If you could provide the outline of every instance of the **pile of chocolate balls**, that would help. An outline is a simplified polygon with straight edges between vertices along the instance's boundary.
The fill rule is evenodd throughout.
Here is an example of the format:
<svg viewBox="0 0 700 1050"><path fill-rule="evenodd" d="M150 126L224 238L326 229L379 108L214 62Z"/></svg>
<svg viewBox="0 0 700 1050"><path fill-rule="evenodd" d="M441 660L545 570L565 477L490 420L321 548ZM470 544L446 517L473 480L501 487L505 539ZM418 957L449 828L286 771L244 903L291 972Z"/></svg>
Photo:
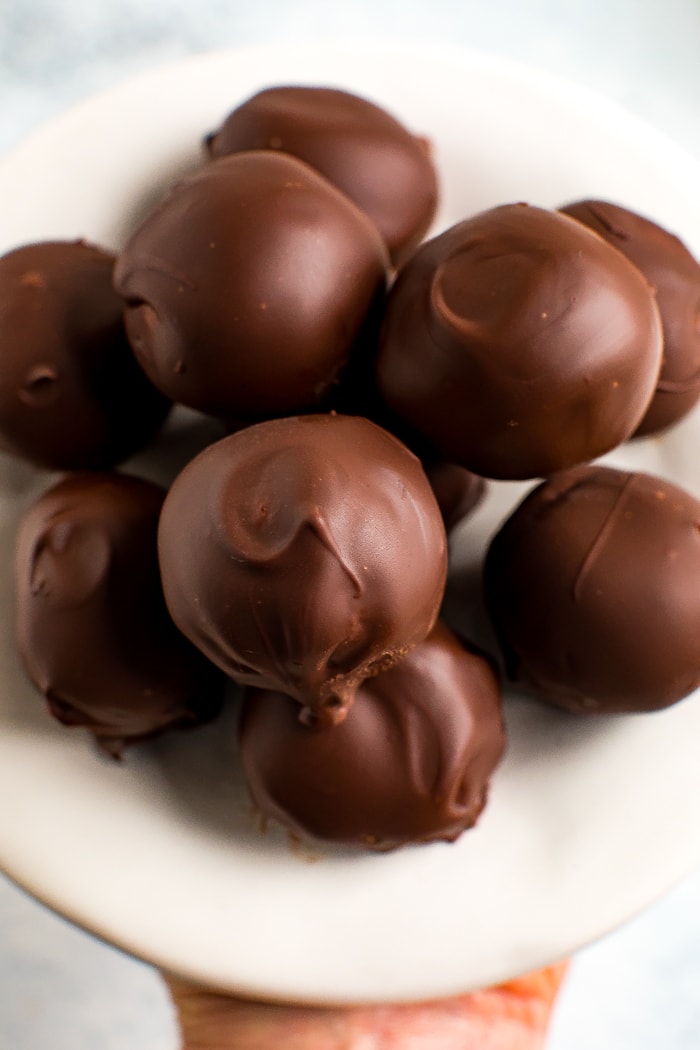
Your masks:
<svg viewBox="0 0 700 1050"><path fill-rule="evenodd" d="M18 531L16 561L17 645L27 673L61 724L84 727L113 756L166 729L199 725L218 716L231 680L240 687L239 754L254 805L299 835L375 849L456 838L477 821L505 746L501 681L507 675L542 700L580 714L658 710L684 698L700 684L700 502L667 481L593 462L625 441L665 431L689 413L700 395L700 266L677 236L615 202L583 201L552 210L512 202L472 216L425 241L436 213L440 183L429 144L370 101L337 89L287 86L267 88L238 106L204 142L200 167L173 185L116 255L81 240L20 245L0 259L0 445L7 454L62 474L27 512ZM483 551L483 593L497 645L489 654L456 633L441 615L449 564L449 531L468 517L490 485L517 478L534 484ZM133 454L155 442L174 403L218 420L220 437L189 461L168 490L117 468Z"/></svg>

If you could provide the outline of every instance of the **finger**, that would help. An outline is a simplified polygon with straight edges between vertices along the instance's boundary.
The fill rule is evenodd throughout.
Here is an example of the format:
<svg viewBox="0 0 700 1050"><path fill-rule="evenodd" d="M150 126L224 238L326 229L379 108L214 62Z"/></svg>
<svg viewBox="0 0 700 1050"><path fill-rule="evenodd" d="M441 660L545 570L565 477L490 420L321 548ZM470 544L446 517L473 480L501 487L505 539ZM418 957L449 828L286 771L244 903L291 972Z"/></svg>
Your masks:
<svg viewBox="0 0 700 1050"><path fill-rule="evenodd" d="M165 978L179 1014L184 1039L183 1050L301 1050L542 1050L551 1013L566 968L563 963L505 984L471 994L425 1003L388 1006L344 1007L309 1007L259 1003L218 995L173 978Z"/></svg>

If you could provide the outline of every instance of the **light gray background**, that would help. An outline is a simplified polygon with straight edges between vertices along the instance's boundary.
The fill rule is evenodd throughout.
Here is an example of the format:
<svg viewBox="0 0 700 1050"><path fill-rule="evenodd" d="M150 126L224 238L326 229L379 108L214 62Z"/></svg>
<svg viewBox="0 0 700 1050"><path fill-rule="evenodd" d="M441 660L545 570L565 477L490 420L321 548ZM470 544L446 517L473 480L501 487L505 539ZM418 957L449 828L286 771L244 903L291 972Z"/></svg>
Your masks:
<svg viewBox="0 0 700 1050"><path fill-rule="evenodd" d="M276 40L364 37L444 42L513 57L568 76L624 104L673 136L700 160L700 0L348 0L336 5L327 0L227 0L0 0L0 155L43 121L89 94L141 71L198 51ZM156 974L46 912L0 876L0 1050L175 1050L177 1043L172 1011ZM577 955L558 1006L547 1050L700 1050L700 876L699 872L630 924Z"/></svg>

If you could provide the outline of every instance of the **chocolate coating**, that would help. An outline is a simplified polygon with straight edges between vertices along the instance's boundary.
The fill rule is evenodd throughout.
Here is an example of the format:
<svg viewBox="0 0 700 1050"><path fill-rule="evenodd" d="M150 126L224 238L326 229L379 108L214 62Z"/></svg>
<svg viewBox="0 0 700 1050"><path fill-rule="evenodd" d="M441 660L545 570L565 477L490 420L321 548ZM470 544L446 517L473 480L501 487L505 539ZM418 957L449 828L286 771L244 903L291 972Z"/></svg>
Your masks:
<svg viewBox="0 0 700 1050"><path fill-rule="evenodd" d="M134 352L154 384L173 400L214 415L252 420L311 409L323 401L356 345L379 320L378 307L384 296L388 262L384 246L374 225L354 204L311 168L291 156L262 150L219 159L176 185L136 231L119 258L115 273L116 288L126 301L126 325Z"/></svg>
<svg viewBox="0 0 700 1050"><path fill-rule="evenodd" d="M166 492L158 486L125 474L73 474L46 491L25 515L18 532L16 558L17 642L28 676L47 699L51 713L66 726L86 726L105 750L119 756L124 745L172 726L190 726L213 716L220 707L223 678L176 629L166 610L160 582L157 557L157 522Z"/></svg>
<svg viewBox="0 0 700 1050"><path fill-rule="evenodd" d="M576 468L546 481L527 496L492 541L486 558L484 579L487 604L503 646L510 676L532 687L544 699L575 712L628 712L656 710L670 705L698 687L700 677L700 503L678 487L649 475L593 466Z"/></svg>
<svg viewBox="0 0 700 1050"><path fill-rule="evenodd" d="M620 251L638 267L655 291L663 332L663 355L661 371L654 395L641 422L635 432L636 436L643 436L661 431L678 421L690 411L700 397L700 265L680 239L652 221L625 208L604 201L587 200L570 204L560 210L591 228Z"/></svg>
<svg viewBox="0 0 700 1050"><path fill-rule="evenodd" d="M426 140L415 136L385 110L363 98L342 90L307 86L279 86L260 91L231 112L219 130L207 138L207 146L212 158L247 150L267 149L285 151L308 163L342 191L371 217L382 234L394 263L407 257L426 233L436 212L438 195L437 177Z"/></svg>
<svg viewBox="0 0 700 1050"><path fill-rule="evenodd" d="M377 383L390 408L433 444L441 456L485 477L519 479L542 476L597 457L629 437L640 421L656 385L661 359L661 326L651 290L637 268L598 236L567 216L525 205L505 205L466 220L421 247L399 274L387 304L377 365Z"/></svg>
<svg viewBox="0 0 700 1050"><path fill-rule="evenodd" d="M177 626L237 683L285 691L303 705L301 715L308 720L340 722L362 680L393 662L425 637L435 622L444 590L446 571L446 539L439 509L419 462L397 439L365 419L328 414L269 421L242 430L205 449L175 480L164 506L160 527L159 548L166 600Z"/></svg>
<svg viewBox="0 0 700 1050"><path fill-rule="evenodd" d="M136 362L127 341L122 318L123 304L112 288L113 256L97 247L80 242L44 242L20 247L0 258L0 448L43 467L61 470L107 468L142 448L155 435L169 409L169 402L151 385Z"/></svg>
<svg viewBox="0 0 700 1050"><path fill-rule="evenodd" d="M489 780L504 751L504 736L498 678L489 661L465 648L441 622L430 635L392 668L364 682L345 721L338 727L312 730L299 723L293 702L283 693L249 690L244 705L240 726L241 759L252 798L262 813L281 822L298 835L385 851L407 844L456 839L464 830L474 825L486 802Z"/></svg>

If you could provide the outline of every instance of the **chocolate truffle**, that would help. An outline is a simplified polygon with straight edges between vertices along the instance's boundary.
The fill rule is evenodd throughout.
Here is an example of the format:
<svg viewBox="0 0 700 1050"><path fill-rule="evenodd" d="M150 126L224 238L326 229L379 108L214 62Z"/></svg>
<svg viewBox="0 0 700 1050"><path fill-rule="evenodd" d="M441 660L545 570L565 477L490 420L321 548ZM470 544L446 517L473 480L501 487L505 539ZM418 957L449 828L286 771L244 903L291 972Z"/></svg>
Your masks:
<svg viewBox="0 0 700 1050"><path fill-rule="evenodd" d="M661 371L654 395L641 422L634 433L638 436L645 436L665 429L685 416L700 398L700 265L683 243L674 235L650 220L625 208L604 201L586 200L567 205L562 211L588 226L619 250L638 267L655 291L663 332L663 354Z"/></svg>
<svg viewBox="0 0 700 1050"><path fill-rule="evenodd" d="M276 86L259 92L231 112L219 130L207 138L207 146L212 158L247 150L269 149L287 152L308 163L342 191L372 218L383 236L394 263L408 256L426 233L436 212L438 193L437 177L426 140L415 136L384 109L363 98L342 90L307 86Z"/></svg>
<svg viewBox="0 0 700 1050"><path fill-rule="evenodd" d="M509 674L548 701L575 712L637 712L664 708L693 691L700 681L700 503L678 487L654 476L589 465L564 472L540 485L525 498L491 542L485 564L485 594L491 617L502 642Z"/></svg>
<svg viewBox="0 0 700 1050"><path fill-rule="evenodd" d="M445 460L457 462L481 476L506 479L536 478L597 457L628 438L640 421L655 387L661 360L661 325L652 292L637 268L603 240L569 217L526 205L504 205L463 221L420 248L399 274L387 304L377 365L377 384L389 407L432 443Z"/></svg>
<svg viewBox="0 0 700 1050"><path fill-rule="evenodd" d="M88 243L56 241L21 246L0 258L0 448L50 470L91 469L111 467L148 443L163 422L170 404L149 382L135 360L124 331L122 302L112 288L114 256Z"/></svg>
<svg viewBox="0 0 700 1050"><path fill-rule="evenodd" d="M241 759L252 799L264 816L275 818L298 835L385 851L407 844L456 839L464 830L474 825L485 804L489 780L504 750L499 680L488 660L466 648L440 622L430 635L392 668L362 683L346 720L338 727L310 730L297 720L294 702L282 693L250 690L245 699L240 726Z"/></svg>
<svg viewBox="0 0 700 1050"><path fill-rule="evenodd" d="M135 354L156 386L173 400L213 415L254 420L309 410L324 400L357 343L377 321L385 290L388 260L382 240L369 218L317 172L291 156L262 150L219 159L176 185L136 231L119 258L115 273L116 287L126 301L126 325Z"/></svg>
<svg viewBox="0 0 700 1050"><path fill-rule="evenodd" d="M159 549L166 600L177 626L237 683L286 692L301 704L300 716L308 721L341 722L361 680L394 662L425 637L434 624L443 595L446 572L446 538L439 510L420 463L397 439L365 419L327 414L269 421L244 429L208 447L185 468L172 485L161 516Z"/></svg>
<svg viewBox="0 0 700 1050"><path fill-rule="evenodd" d="M154 484L126 475L98 472L67 477L44 493L25 516L18 531L16 561L17 629L18 648L30 678L47 699L50 711L63 725L87 727L104 749L118 756L125 744L172 726L191 726L214 715L220 705L223 677L177 630L166 611L157 562L157 525L165 491Z"/></svg>

